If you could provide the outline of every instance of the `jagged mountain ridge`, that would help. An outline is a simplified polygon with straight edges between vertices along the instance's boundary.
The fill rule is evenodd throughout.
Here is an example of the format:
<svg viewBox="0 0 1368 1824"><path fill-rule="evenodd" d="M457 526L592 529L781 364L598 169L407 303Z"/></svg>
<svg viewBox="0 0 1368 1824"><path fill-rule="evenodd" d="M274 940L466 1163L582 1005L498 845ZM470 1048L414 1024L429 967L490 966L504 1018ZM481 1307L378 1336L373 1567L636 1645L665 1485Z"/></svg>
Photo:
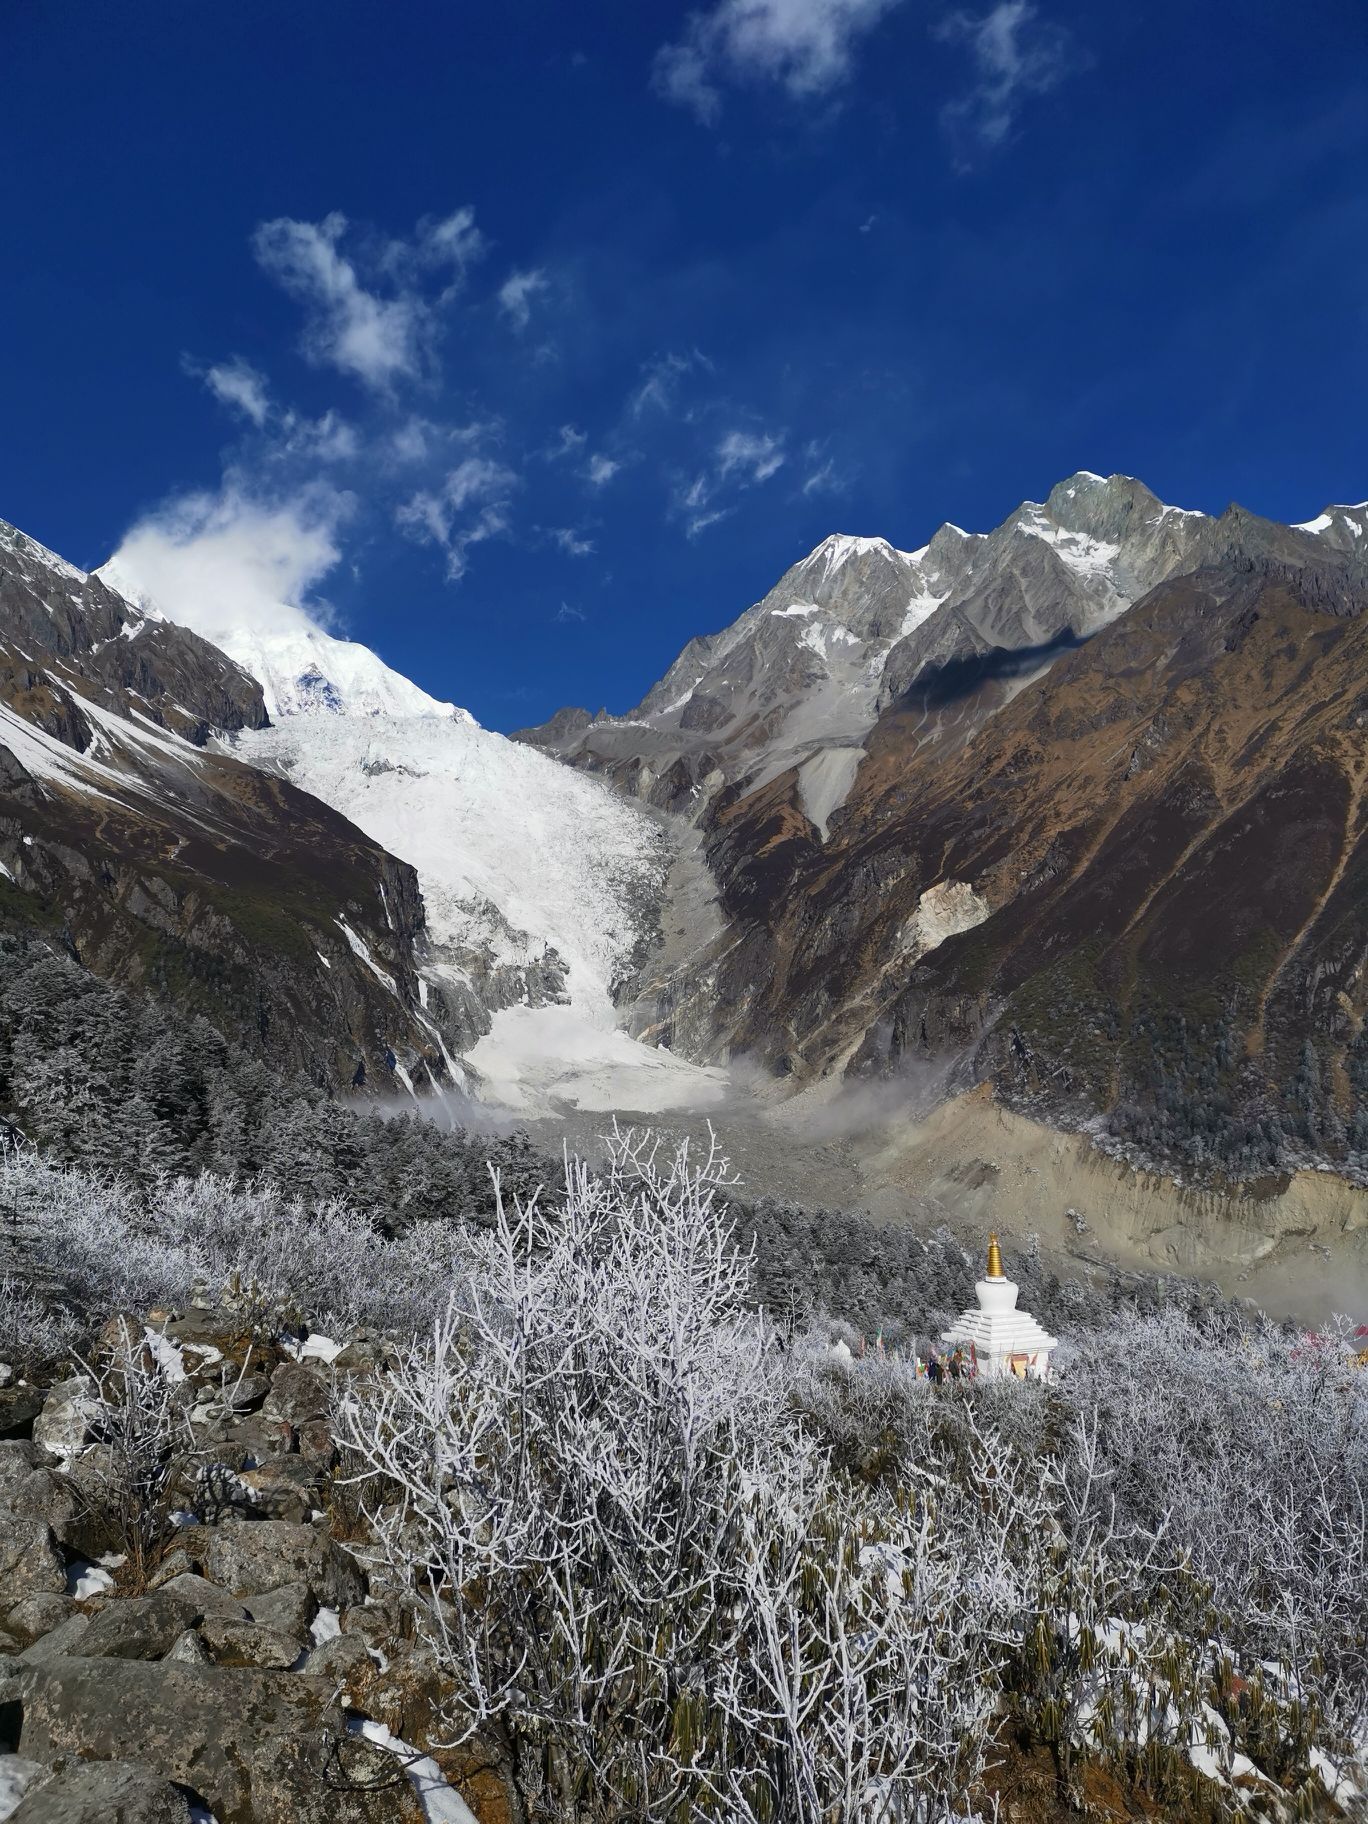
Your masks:
<svg viewBox="0 0 1368 1824"><path fill-rule="evenodd" d="M697 824L723 917L695 955L659 957L643 971L633 1017L640 1029L703 1058L750 1056L799 1085L830 1074L924 1075L962 1087L985 1080L1016 1105L1057 1124L1096 1124L1143 1155L1250 1175L1303 1159L1368 1170L1368 1058L1365 1054L1364 808L1368 502L1286 528L1234 508L1214 518L1165 510L1138 482L1075 476L983 540L945 529L921 553L898 553L880 541L828 540L724 634L692 645L632 717L594 721L566 714L532 737L634 790L673 797ZM861 746L818 818L809 784L834 726L829 717L806 752L790 738L794 722L830 689L833 666L808 667L808 703L788 704L794 643L782 624L800 620L821 631L807 649L853 646L860 684L847 703ZM682 747L676 687L697 676L694 693L724 707L709 751ZM934 606L904 599L931 567L953 585ZM767 696L778 717L745 716Z"/></svg>
<svg viewBox="0 0 1368 1824"><path fill-rule="evenodd" d="M215 737L263 728L268 718L259 683L199 635L139 608L6 524L0 527L0 918L49 935L101 978L203 1014L250 1054L329 1085L386 1084L404 1061L427 1055L440 1075L441 1051L420 1004L415 962L425 919L414 873L316 799L213 748Z"/></svg>
<svg viewBox="0 0 1368 1824"><path fill-rule="evenodd" d="M564 709L547 724L515 735L586 769L605 773L624 790L697 820L726 788L758 790L795 768L794 805L824 837L855 779L866 737L883 711L920 689L928 741L962 741L988 706L1005 700L1062 651L1095 633L1167 576L1186 573L1250 547L1268 549L1292 566L1364 562L1352 509L1328 509L1321 523L1290 529L1231 508L1218 518L1165 505L1135 479L1083 471L1058 484L1042 503L1025 502L989 535L944 524L919 551L899 551L882 539L832 535L784 574L773 590L720 633L693 640L637 707L620 717ZM968 683L997 685L965 716Z"/></svg>

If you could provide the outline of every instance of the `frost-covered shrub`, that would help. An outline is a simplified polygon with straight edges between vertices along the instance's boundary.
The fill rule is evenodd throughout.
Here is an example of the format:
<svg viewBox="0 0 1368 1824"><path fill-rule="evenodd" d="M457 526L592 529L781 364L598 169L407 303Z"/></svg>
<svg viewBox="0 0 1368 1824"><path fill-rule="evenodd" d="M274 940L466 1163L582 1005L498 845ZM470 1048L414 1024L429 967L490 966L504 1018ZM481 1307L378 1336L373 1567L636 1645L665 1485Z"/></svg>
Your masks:
<svg viewBox="0 0 1368 1824"><path fill-rule="evenodd" d="M29 1375L54 1367L71 1351L79 1336L79 1326L68 1311L14 1278L0 1278L0 1360L21 1373Z"/></svg>
<svg viewBox="0 0 1368 1824"><path fill-rule="evenodd" d="M694 1164L685 1148L666 1158L631 1135L615 1135L601 1173L571 1164L565 1194L551 1209L499 1203L495 1227L430 1335L377 1383L351 1388L338 1414L342 1441L369 1468L373 1573L403 1590L453 1686L452 1738L478 1738L502 1777L513 1815L532 1821L686 1817L821 1824L833 1819L944 1820L958 1812L979 1770L992 1717L995 1670L1007 1655L1000 1620L1021 1606L1014 1540L1037 1512L1035 1495L981 1439L974 1493L908 1502L886 1485L845 1475L795 1413L791 1362L749 1300L749 1267L718 1198L727 1178L716 1153Z"/></svg>
<svg viewBox="0 0 1368 1824"><path fill-rule="evenodd" d="M114 1309L186 1303L198 1287L216 1299L229 1294L248 1315L266 1321L293 1310L321 1328L365 1322L408 1332L425 1324L440 1306L466 1246L466 1231L456 1223L430 1223L399 1242L388 1242L370 1219L335 1198L312 1201L287 1195L271 1182L234 1183L210 1174L169 1180L144 1188L126 1179L52 1166L28 1150L0 1160L0 1197L18 1214L33 1259L73 1303L100 1317Z"/></svg>

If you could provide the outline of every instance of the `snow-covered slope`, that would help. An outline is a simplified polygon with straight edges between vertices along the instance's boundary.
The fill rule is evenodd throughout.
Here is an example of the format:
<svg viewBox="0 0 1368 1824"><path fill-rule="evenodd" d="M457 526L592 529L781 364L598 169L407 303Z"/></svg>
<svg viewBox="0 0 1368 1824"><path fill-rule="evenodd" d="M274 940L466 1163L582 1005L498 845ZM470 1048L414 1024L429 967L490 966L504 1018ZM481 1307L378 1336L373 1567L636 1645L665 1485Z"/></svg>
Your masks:
<svg viewBox="0 0 1368 1824"><path fill-rule="evenodd" d="M236 629L210 634L214 644L260 683L271 720L318 708L354 716L385 715L446 715L467 718L467 712L433 698L361 644L337 638L304 623L297 611L281 610L294 623L282 631ZM125 562L110 560L94 574L149 618L175 620L177 616L151 597Z"/></svg>
<svg viewBox="0 0 1368 1824"><path fill-rule="evenodd" d="M527 1114L551 1112L559 1100L589 1107L655 1109L696 1105L721 1095L722 1077L634 1040L622 1031L612 996L656 922L671 852L663 822L590 777L482 727L467 712L432 698L360 645L304 627L277 634L232 633L219 637L220 648L260 682L274 726L233 736L232 753L312 793L418 871L431 941L422 965L426 1010L445 1043L463 1055L481 1095ZM134 576L109 565L99 574L146 613L175 619L173 604L151 601Z"/></svg>

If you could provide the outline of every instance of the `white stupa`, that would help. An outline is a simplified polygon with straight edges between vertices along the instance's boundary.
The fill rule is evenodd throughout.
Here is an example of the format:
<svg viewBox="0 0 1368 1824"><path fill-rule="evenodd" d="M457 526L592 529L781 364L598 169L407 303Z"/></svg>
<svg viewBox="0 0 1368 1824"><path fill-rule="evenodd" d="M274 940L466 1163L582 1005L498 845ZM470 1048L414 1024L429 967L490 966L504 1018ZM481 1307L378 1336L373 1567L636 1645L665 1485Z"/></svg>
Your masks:
<svg viewBox="0 0 1368 1824"><path fill-rule="evenodd" d="M941 1335L945 1344L973 1350L978 1374L986 1378L1048 1378L1050 1354L1058 1344L1029 1313L1017 1309L1019 1286L1005 1276L997 1235L990 1234L986 1275L975 1284L977 1307L964 1311L954 1325Z"/></svg>

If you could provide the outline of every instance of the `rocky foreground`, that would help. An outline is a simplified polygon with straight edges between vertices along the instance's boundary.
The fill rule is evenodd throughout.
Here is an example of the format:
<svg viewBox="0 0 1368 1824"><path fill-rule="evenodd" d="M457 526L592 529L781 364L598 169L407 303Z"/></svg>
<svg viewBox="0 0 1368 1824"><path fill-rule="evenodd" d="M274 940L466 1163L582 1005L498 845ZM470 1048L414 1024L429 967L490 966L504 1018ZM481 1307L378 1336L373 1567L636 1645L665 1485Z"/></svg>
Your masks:
<svg viewBox="0 0 1368 1824"><path fill-rule="evenodd" d="M157 1313L141 1346L175 1387L188 1424L166 1480L165 1531L154 1514L128 1515L111 1496L110 1450L92 1380L75 1376L44 1389L13 1381L0 1394L0 1814L18 1824L167 1824L304 1824L439 1819L455 1824L472 1816L435 1762L405 1747L425 1740L442 1690L433 1661L409 1640L397 1601L372 1585L347 1546L360 1520L330 1428L333 1373L368 1374L378 1352L363 1334L340 1349L326 1340L261 1342L232 1311L196 1309L176 1318ZM480 1803L480 1777L457 1757L444 1767ZM106 1360L133 1324L125 1317L107 1324L101 1344Z"/></svg>

